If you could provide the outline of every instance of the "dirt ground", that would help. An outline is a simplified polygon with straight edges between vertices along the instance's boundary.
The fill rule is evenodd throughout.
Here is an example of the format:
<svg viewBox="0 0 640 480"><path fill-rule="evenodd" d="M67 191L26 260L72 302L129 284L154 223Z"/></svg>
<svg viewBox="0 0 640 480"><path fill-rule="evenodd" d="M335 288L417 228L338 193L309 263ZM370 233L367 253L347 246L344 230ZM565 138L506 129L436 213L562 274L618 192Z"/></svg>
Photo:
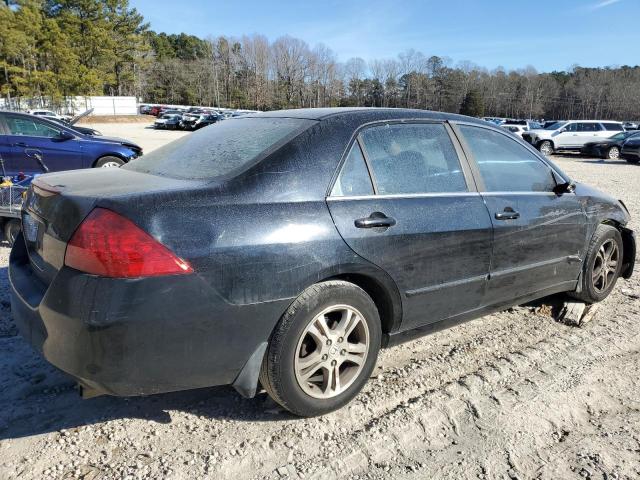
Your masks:
<svg viewBox="0 0 640 480"><path fill-rule="evenodd" d="M228 387L128 399L104 397L81 401L72 381L48 365L18 336L11 319L6 276L8 249L0 247L0 479L81 478L140 478L277 479L281 478L420 479L444 478L457 479L640 479L640 274L619 282L611 296L602 303L594 320L580 328L556 323L546 308L520 307L480 319L382 352L375 374L356 400L344 409L321 418L296 419L281 410L262 394L251 400L243 399ZM588 182L626 201L638 229L640 213L640 166L570 157L555 157L560 165L577 180ZM141 130L142 136L172 133ZM133 138L137 133L130 128L126 132Z"/></svg>

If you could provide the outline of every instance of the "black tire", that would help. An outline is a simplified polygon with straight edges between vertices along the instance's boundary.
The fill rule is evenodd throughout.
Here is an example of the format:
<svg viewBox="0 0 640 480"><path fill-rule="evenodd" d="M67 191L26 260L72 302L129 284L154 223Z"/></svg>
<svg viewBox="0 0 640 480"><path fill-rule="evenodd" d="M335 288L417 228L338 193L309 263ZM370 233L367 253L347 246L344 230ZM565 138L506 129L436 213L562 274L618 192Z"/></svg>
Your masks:
<svg viewBox="0 0 640 480"><path fill-rule="evenodd" d="M581 292L571 292L572 296L586 303L595 303L604 300L610 293L614 287L620 273L622 267L623 251L623 244L620 232L613 226L601 224L597 228L592 238L588 248L586 257L583 265L581 279ZM601 279L598 282L594 281L594 274L597 274L602 263L602 257L601 250L614 242L617 248L616 266L614 270L607 275L606 284L602 286Z"/></svg>
<svg viewBox="0 0 640 480"><path fill-rule="evenodd" d="M122 166L125 162L121 158L113 156L106 156L99 158L96 162L94 166L96 168L102 168L117 167Z"/></svg>
<svg viewBox="0 0 640 480"><path fill-rule="evenodd" d="M262 365L260 376L260 382L270 396L283 407L296 415L304 417L322 415L340 408L352 400L359 392L367 381L376 363L381 341L381 325L378 311L374 303L367 293L356 285L343 281L327 281L309 287L293 302L281 318L272 335ZM323 311L336 305L348 306L357 310L368 327L369 345L362 368L345 390L330 398L315 398L304 391L296 378L295 363L299 353L297 349L310 322Z"/></svg>
<svg viewBox="0 0 640 480"><path fill-rule="evenodd" d="M605 159L616 160L620 159L620 151L619 147L615 146L611 146L607 151L606 154Z"/></svg>
<svg viewBox="0 0 640 480"><path fill-rule="evenodd" d="M553 144L552 142L548 140L544 140L538 144L538 150L545 155L550 155L554 153L554 149Z"/></svg>
<svg viewBox="0 0 640 480"><path fill-rule="evenodd" d="M5 240L9 243L12 247L21 229L21 225L20 220L14 218L7 221L4 225L3 231Z"/></svg>

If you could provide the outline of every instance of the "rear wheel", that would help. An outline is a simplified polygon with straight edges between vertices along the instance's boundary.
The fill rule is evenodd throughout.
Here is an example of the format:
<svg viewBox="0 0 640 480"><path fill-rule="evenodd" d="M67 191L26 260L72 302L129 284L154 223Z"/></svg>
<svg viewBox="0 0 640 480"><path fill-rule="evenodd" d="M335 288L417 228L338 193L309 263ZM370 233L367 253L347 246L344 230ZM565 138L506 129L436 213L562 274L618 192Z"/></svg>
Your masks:
<svg viewBox="0 0 640 480"><path fill-rule="evenodd" d="M623 246L621 234L616 228L609 225L600 224L591 240L583 266L581 282L581 291L572 293L574 297L587 303L594 303L604 300L611 292L617 280L621 270L623 257Z"/></svg>
<svg viewBox="0 0 640 480"><path fill-rule="evenodd" d="M552 142L545 140L540 143L538 147L539 151L545 155L545 156L549 156L553 154L554 150Z"/></svg>
<svg viewBox="0 0 640 480"><path fill-rule="evenodd" d="M620 159L620 151L619 147L615 146L613 146L608 149L606 156L607 159L616 160Z"/></svg>
<svg viewBox="0 0 640 480"><path fill-rule="evenodd" d="M282 317L273 334L262 365L260 381L271 397L286 409L299 416L313 416L325 414L341 407L353 399L365 384L375 365L380 346L381 332L379 315L375 304L366 292L351 283L340 281L328 281L310 287L297 298Z"/></svg>
<svg viewBox="0 0 640 480"><path fill-rule="evenodd" d="M113 156L106 156L99 158L95 165L96 168L113 168L122 166L125 162L121 159L117 157Z"/></svg>
<svg viewBox="0 0 640 480"><path fill-rule="evenodd" d="M21 229L21 225L19 219L9 219L4 225L4 237L11 247L13 245Z"/></svg>

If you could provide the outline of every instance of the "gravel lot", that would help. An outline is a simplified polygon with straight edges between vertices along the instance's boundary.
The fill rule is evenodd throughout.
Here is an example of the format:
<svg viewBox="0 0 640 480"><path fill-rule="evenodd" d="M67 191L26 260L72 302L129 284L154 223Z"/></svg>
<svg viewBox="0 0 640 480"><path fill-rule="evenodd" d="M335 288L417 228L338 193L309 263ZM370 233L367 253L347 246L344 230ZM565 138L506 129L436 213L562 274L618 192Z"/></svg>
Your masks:
<svg viewBox="0 0 640 480"><path fill-rule="evenodd" d="M142 147L144 153L148 153L161 146L167 143L190 133L186 131L170 130L154 130L152 121L149 123L140 122L132 123L93 123L85 125L99 131L105 136L125 138L136 143Z"/></svg>
<svg viewBox="0 0 640 480"><path fill-rule="evenodd" d="M252 400L243 399L228 387L129 399L103 397L81 401L71 381L44 362L17 334L10 313L6 274L8 248L0 249L0 478L213 478L374 478L449 478L638 479L640 470L640 275L619 282L613 294L601 305L594 320L580 328L557 323L548 313L553 299L486 317L383 352L373 377L360 396L346 408L322 418L298 419L284 413L263 394ZM567 156L555 160L577 180L588 182L626 201L638 230L640 211L640 167L620 162L603 162ZM98 125L105 134L119 134L139 141L147 151L181 132L154 132L137 125Z"/></svg>

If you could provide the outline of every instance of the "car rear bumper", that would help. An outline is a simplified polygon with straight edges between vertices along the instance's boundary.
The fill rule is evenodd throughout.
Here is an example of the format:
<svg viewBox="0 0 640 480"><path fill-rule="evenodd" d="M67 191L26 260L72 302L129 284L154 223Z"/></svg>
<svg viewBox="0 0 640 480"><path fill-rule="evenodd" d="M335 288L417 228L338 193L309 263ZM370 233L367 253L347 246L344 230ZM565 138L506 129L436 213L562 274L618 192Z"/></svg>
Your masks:
<svg viewBox="0 0 640 480"><path fill-rule="evenodd" d="M32 272L21 235L10 255L9 276L13 317L23 337L39 350L50 363L75 378L83 385L99 392L120 396L143 395L233 383L253 353L263 345L290 300L241 305L227 304L198 274L138 279L113 279L84 274L64 266L47 287Z"/></svg>

